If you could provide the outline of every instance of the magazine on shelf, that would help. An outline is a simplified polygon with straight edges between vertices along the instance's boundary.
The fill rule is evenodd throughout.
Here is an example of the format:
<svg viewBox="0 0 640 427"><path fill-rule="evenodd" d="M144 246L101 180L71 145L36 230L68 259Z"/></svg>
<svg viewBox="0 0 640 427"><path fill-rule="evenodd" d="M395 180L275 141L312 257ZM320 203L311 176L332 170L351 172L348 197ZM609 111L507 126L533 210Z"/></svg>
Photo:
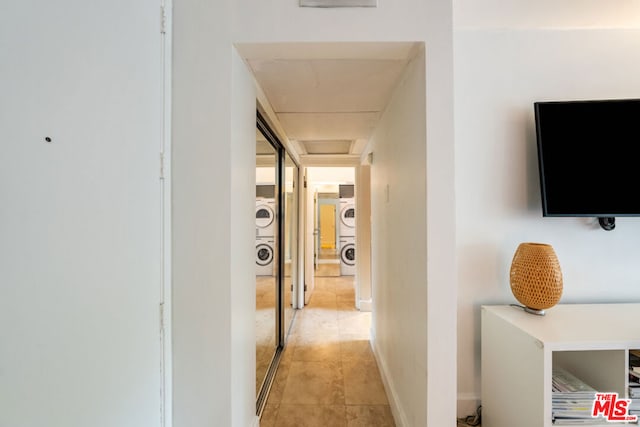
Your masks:
<svg viewBox="0 0 640 427"><path fill-rule="evenodd" d="M595 398L595 394L597 391L592 387L572 374L568 371L558 366L554 366L552 372L552 378L553 396L556 397L579 398Z"/></svg>
<svg viewBox="0 0 640 427"><path fill-rule="evenodd" d="M552 370L552 420L554 425L597 425L603 422L603 418L592 418L592 412L593 403L597 391L592 387L568 371L558 366L554 366Z"/></svg>
<svg viewBox="0 0 640 427"><path fill-rule="evenodd" d="M595 418L587 419L583 419L570 418L566 419L557 419L553 421L553 425L595 425L600 426L606 424L606 420L602 419Z"/></svg>
<svg viewBox="0 0 640 427"><path fill-rule="evenodd" d="M633 371L637 373L640 373L640 350L629 350L629 367L630 371Z"/></svg>
<svg viewBox="0 0 640 427"><path fill-rule="evenodd" d="M629 415L640 415L640 350L633 349L629 351L629 361L628 390L628 396L632 401L629 407Z"/></svg>

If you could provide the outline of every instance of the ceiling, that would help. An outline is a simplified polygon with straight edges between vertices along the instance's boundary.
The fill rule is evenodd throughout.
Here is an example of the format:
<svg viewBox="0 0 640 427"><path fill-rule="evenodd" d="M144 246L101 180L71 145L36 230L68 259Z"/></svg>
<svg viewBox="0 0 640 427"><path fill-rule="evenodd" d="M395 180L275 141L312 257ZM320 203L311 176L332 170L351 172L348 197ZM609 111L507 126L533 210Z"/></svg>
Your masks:
<svg viewBox="0 0 640 427"><path fill-rule="evenodd" d="M301 43L247 44L236 46L250 68L282 130L288 139L290 148L297 152L303 163L313 163L313 159L321 157L336 160L347 158L359 159L407 64L414 54L417 43Z"/></svg>

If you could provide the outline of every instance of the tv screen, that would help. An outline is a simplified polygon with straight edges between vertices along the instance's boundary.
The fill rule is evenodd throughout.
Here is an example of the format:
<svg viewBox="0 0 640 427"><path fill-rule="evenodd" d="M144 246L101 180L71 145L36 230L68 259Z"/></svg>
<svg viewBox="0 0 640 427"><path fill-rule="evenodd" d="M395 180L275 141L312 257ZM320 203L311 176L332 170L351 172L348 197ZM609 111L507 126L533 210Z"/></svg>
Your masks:
<svg viewBox="0 0 640 427"><path fill-rule="evenodd" d="M597 217L640 216L640 99L618 100L534 102L538 156L543 210L543 216L580 216Z"/></svg>

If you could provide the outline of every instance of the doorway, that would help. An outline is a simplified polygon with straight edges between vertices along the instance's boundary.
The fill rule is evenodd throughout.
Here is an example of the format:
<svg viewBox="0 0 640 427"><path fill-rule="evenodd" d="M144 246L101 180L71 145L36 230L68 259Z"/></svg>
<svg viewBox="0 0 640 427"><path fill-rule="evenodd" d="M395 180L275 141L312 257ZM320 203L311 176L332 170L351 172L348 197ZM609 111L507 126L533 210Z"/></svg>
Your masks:
<svg viewBox="0 0 640 427"><path fill-rule="evenodd" d="M317 223L316 227L317 229L315 248L317 254L314 272L315 277L334 277L340 275L339 268L339 246L338 248L339 237L337 233L337 215L339 211L338 193L318 193L317 198L317 212L315 216Z"/></svg>
<svg viewBox="0 0 640 427"><path fill-rule="evenodd" d="M356 167L307 167L307 177L308 197L313 198L314 204L313 212L308 213L305 220L313 224L314 234L313 255L306 253L306 257L313 256L314 264L313 276L315 283L315 278L332 277L351 277L355 279L356 272L355 211L355 191ZM312 286L307 288L307 302L316 287Z"/></svg>
<svg viewBox="0 0 640 427"><path fill-rule="evenodd" d="M324 201L320 201L319 206L319 237L320 249L319 253L321 254L320 258L322 258L322 249L332 250L335 254L336 244L336 218L337 206L333 203L321 203Z"/></svg>
<svg viewBox="0 0 640 427"><path fill-rule="evenodd" d="M323 249L320 240L320 194L326 191L315 188L314 184L324 185L334 183L315 179L311 176L304 180L305 193L301 201L307 219L314 215L309 228L304 226L305 268L309 265L306 258L310 258L312 269L304 268L304 302L308 304L297 318L312 328L327 326L323 332L329 333L349 329L341 320L355 315L344 304L348 296L351 310L363 314L358 309L366 295L353 295L361 286L368 286L368 309L383 308L375 315L376 322L365 328L366 338L375 338L377 330L384 335L383 346L383 354L387 354L392 343L399 341L395 335L388 336L388 325L407 316L418 319L408 324L424 324L425 309L410 314L394 300L374 306L370 283L372 277L380 278L377 295L385 297L391 293L390 273L409 283L419 283L426 276L422 242L418 240L410 257L421 262L409 262L399 249L403 240L410 240L424 229L424 205L415 194L425 194L420 187L427 180L421 179L426 169L424 163L424 89L423 49L416 43L377 45L355 44L341 45L275 45L263 52L264 45L243 46L247 49L244 58L261 90L256 91L260 104L269 107L268 115L303 169L312 174L314 169L338 165L359 172L364 164L373 164L371 152L375 152L376 162L371 171L369 208L378 216L378 221L369 231L369 246L375 238L375 265L370 265L369 284L359 270L364 267L361 262L350 265L340 262L339 267L351 268L351 276L341 269L338 277L318 277L318 289L314 290L314 274L309 282L306 274L320 266L320 249L332 250L333 242L326 242ZM345 254L352 262L359 258L364 236L354 232L350 236L340 232L340 223L337 219L333 225L336 235L335 250ZM319 320L312 315L315 303L318 311L329 305L338 307L339 311L328 314L327 319ZM361 225L357 207L347 218ZM410 217L406 217L405 208L415 206ZM398 88L412 88L395 97ZM362 47L374 48L362 57ZM352 177L345 184L356 185L356 178ZM411 302L425 302L425 298L411 298ZM301 341L294 341L292 346L298 351ZM339 46L341 54L336 58L333 53ZM348 237L351 242L341 242L341 237ZM343 210L339 207L333 212L336 216ZM346 283L330 283L337 278ZM289 401L298 397L290 392Z"/></svg>

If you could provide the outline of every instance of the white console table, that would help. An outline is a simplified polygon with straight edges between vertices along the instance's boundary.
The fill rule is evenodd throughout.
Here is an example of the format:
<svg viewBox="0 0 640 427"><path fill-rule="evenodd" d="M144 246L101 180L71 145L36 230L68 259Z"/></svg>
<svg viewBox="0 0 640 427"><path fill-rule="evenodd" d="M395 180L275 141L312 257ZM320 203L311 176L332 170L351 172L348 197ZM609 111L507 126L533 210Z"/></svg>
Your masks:
<svg viewBox="0 0 640 427"><path fill-rule="evenodd" d="M556 364L565 368L600 392L616 392L621 396L627 396L628 382L628 349L640 349L640 304L561 304L547 310L545 317L532 315L519 308L506 305L496 306L483 306L481 312L481 371L482 427L552 427L552 366ZM613 424L602 424L609 427Z"/></svg>

